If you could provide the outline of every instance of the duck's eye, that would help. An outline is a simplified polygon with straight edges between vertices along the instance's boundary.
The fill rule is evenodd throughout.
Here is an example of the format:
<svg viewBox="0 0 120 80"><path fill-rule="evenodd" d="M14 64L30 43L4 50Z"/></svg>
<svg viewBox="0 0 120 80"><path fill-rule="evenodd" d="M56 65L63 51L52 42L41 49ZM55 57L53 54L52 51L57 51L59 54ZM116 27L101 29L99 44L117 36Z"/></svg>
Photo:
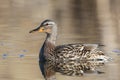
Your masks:
<svg viewBox="0 0 120 80"><path fill-rule="evenodd" d="M48 23L45 24L48 25Z"/></svg>

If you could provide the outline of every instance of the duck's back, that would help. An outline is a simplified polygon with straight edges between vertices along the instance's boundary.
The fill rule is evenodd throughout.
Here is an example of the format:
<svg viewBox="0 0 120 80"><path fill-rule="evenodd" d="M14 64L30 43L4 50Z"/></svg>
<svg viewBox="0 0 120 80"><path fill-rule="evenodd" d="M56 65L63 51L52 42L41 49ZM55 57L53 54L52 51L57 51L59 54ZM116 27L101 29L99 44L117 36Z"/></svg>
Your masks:
<svg viewBox="0 0 120 80"><path fill-rule="evenodd" d="M107 61L107 57L105 56L103 52L98 49L98 45L96 44L66 44L68 45L64 45L56 47L55 51L56 61L56 70L64 74L71 75L77 75L84 74L82 73L88 70L92 70L95 69L95 66L101 66L101 62L103 64L106 58ZM91 63L91 61L96 63L95 64Z"/></svg>
<svg viewBox="0 0 120 80"><path fill-rule="evenodd" d="M92 55L93 56L95 57L93 58L94 60L96 56L100 56L105 54L101 51L99 50L101 49L99 49L97 44L80 44L76 43L78 44L70 44L59 46L57 46L55 50L56 58L56 59L61 60L69 59L70 60L79 60L77 59L82 60L87 60L90 59L88 60L92 59Z"/></svg>

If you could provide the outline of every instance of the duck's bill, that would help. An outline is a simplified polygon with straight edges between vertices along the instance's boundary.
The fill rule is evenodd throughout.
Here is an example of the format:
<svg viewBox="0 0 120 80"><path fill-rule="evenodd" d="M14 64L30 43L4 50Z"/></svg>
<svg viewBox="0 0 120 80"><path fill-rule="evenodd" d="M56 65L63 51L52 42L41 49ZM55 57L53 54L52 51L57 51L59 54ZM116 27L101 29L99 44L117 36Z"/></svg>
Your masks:
<svg viewBox="0 0 120 80"><path fill-rule="evenodd" d="M47 31L43 28L45 27L39 27L37 28L32 30L28 33L32 33L36 31L40 32L44 32Z"/></svg>
<svg viewBox="0 0 120 80"><path fill-rule="evenodd" d="M30 31L28 32L31 33L32 33L39 30L39 27Z"/></svg>

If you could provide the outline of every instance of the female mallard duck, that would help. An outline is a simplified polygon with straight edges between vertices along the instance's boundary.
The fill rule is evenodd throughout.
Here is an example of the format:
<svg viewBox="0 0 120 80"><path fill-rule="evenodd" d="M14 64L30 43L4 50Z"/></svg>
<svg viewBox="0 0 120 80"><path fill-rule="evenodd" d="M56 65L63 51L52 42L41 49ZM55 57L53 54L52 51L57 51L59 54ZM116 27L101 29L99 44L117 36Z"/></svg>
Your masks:
<svg viewBox="0 0 120 80"><path fill-rule="evenodd" d="M84 75L82 74L88 70L93 70L96 68L92 66L96 65L94 64L93 64L89 61L97 61L101 63L102 64L98 64L101 65L109 59L109 57L105 56L103 52L98 49L98 46L100 45L94 44L82 44L78 43L74 44L69 44L57 46L55 45L57 34L57 26L55 22L51 20L46 20L42 22L40 26L35 29L29 32L31 33L35 31L44 32L48 35L47 36L43 45L40 52L40 62L48 61L52 62L53 65L53 62L56 68L56 71L60 72L67 75Z"/></svg>

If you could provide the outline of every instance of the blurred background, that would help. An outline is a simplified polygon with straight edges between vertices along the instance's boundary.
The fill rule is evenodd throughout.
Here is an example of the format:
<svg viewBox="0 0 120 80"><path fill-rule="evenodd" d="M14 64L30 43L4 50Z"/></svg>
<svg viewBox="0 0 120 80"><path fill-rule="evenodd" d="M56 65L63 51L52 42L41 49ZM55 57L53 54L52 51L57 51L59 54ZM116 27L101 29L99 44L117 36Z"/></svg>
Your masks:
<svg viewBox="0 0 120 80"><path fill-rule="evenodd" d="M44 80L39 69L38 62L38 60L39 50L43 43L46 35L42 33L39 33L29 34L29 31L37 27L43 20L47 19L51 19L55 21L58 25L58 33L59 33L57 41L57 45L61 44L72 43L100 43L105 45L104 50L106 54L113 58L113 61L106 65L105 68L106 72L105 74L97 75L96 74L90 75L86 75L83 77L71 77L60 75L61 74L56 75L58 80L67 80L65 79L71 80L75 79L76 80L120 80L120 73L119 75L120 69L120 36L120 0L0 0L0 80Z"/></svg>

